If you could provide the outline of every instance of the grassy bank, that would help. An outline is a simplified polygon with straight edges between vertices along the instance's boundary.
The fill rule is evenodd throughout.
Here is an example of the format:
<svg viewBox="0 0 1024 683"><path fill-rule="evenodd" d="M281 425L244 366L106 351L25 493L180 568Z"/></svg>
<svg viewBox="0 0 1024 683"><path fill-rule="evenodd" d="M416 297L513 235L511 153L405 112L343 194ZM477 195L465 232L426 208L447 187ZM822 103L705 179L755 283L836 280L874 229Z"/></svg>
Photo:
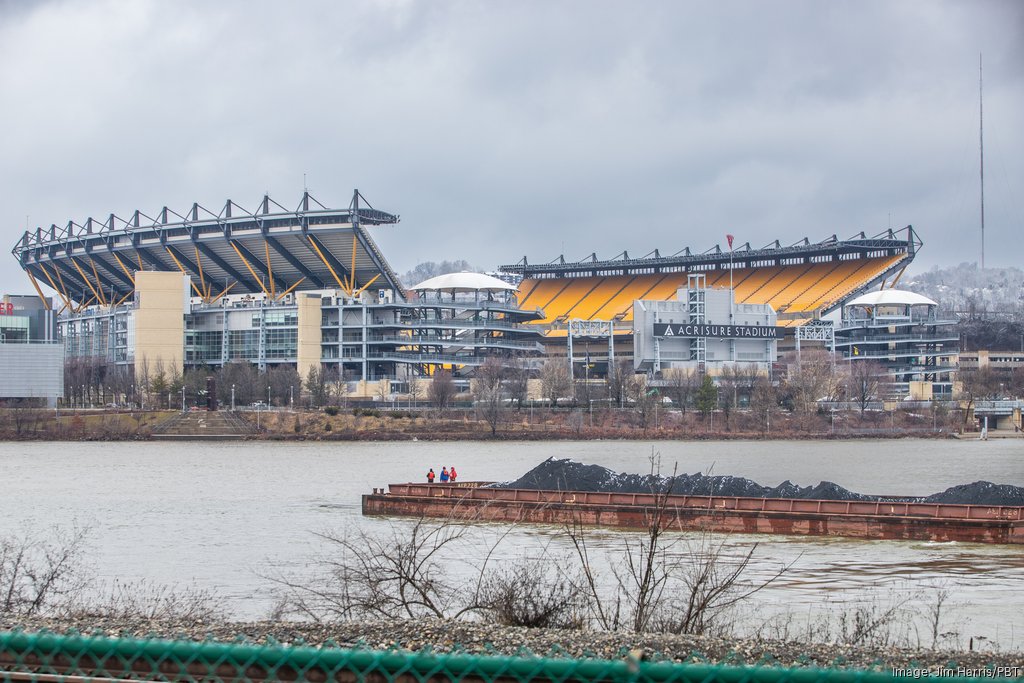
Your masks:
<svg viewBox="0 0 1024 683"><path fill-rule="evenodd" d="M905 411L796 414L782 411L762 416L739 410L719 411L709 414L663 410L644 415L632 409L507 408L496 415L470 408L401 410L357 407L353 408L241 411L237 414L253 426L252 438L279 440L612 440L620 439L723 440L894 438L946 438L957 433L959 426L956 416ZM0 408L0 440L144 440L152 438L154 427L178 413L173 411L74 410L58 411L44 409Z"/></svg>

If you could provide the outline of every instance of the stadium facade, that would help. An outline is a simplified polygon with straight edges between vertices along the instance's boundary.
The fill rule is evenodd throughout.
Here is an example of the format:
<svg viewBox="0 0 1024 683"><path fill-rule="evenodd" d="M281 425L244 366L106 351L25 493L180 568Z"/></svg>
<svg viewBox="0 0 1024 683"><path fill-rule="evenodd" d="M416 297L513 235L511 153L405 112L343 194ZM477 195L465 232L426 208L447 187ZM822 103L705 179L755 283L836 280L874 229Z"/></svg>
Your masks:
<svg viewBox="0 0 1024 683"><path fill-rule="evenodd" d="M356 190L347 209L331 209L304 193L296 209L289 210L265 196L251 213L229 199L216 214L195 203L183 215L164 207L153 218L137 210L127 220L116 216L25 232L12 251L45 306L56 314L56 335L69 357L89 357L136 370L157 363L180 370L244 361L263 369L289 364L303 376L313 367L334 371L353 380L396 380L428 375L441 366L467 376L488 357L539 366L545 357L568 358L578 365L582 348L597 378L617 360L632 360L639 371L655 374L671 363L748 362L767 364L792 341L792 329L837 315L844 302L870 290L895 284L922 244L912 228L841 240L834 235L822 241L752 248L749 243L727 251L718 246L699 254L686 249L666 257L657 251L635 259L625 252L612 259L529 263L526 259L501 267L495 277L464 273L405 288L368 232L398 224L398 215L375 209ZM664 326L686 321L699 322L688 298L699 288L707 303L704 322L775 329L771 340L730 337L707 327L692 328L687 342L665 341ZM720 321L722 296L731 287L728 318ZM57 294L46 298L43 286Z"/></svg>
<svg viewBox="0 0 1024 683"><path fill-rule="evenodd" d="M155 220L138 211L127 221L112 215L101 224L94 220L25 233L13 251L48 309L59 307L56 329L69 357L92 357L114 365L173 370L220 366L233 361L249 362L264 370L273 365L290 364L304 377L313 366L356 380L400 379L429 374L438 366L468 373L491 355L502 359L540 353L540 329L522 326L541 314L518 307L512 286L497 279L470 273L406 290L367 231L368 226L394 225L399 216L371 208L356 190L348 210L329 209L305 192L296 211L289 211L265 196L256 212L248 212L229 199L217 215L196 204L184 216L163 207ZM55 303L42 294L42 284L58 292Z"/></svg>

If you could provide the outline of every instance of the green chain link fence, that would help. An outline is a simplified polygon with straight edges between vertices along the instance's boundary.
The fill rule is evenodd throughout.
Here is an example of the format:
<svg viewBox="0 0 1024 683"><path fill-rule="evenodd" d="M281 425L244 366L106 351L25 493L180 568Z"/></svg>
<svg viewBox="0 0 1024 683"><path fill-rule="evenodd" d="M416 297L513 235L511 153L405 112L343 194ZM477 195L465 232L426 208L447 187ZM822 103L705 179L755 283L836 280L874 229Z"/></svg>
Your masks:
<svg viewBox="0 0 1024 683"><path fill-rule="evenodd" d="M866 670L778 667L764 661L760 666L679 663L670 661L638 661L628 656L620 659L519 656L452 654L342 647L329 644L318 648L296 645L181 641L12 631L0 633L0 681L87 681L118 680L208 682L281 681L397 683L693 683L877 683L901 677L925 677L923 668L916 674ZM1009 681L1022 674L989 669L971 672L962 680Z"/></svg>

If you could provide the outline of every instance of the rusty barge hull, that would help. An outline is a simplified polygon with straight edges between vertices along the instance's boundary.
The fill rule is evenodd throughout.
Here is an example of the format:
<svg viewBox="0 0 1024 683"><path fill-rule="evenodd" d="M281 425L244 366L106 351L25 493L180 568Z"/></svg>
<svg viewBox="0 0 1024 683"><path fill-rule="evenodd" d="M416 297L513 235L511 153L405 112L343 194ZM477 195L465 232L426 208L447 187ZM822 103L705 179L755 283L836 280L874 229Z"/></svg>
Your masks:
<svg viewBox="0 0 1024 683"><path fill-rule="evenodd" d="M1024 544L1024 507L755 498L715 496L657 496L653 494L609 493L482 488L483 482L460 482L456 484L392 484L362 497L362 513L369 516L403 516L438 518L468 521L562 525L571 524L628 529L645 529L660 509L664 528L732 533L838 536L851 538L1008 544Z"/></svg>

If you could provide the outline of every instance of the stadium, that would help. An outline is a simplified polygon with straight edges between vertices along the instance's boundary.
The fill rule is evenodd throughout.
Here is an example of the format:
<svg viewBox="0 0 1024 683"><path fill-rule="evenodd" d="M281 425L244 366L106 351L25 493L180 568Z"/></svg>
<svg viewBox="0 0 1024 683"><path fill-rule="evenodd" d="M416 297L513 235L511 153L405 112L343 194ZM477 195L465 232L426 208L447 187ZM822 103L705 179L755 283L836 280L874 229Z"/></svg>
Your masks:
<svg viewBox="0 0 1024 683"><path fill-rule="evenodd" d="M712 320L711 309L690 321L732 323L738 310L758 311L750 325L777 327L778 346L764 347L774 356L858 294L896 284L922 244L912 227L842 240L834 235L817 243L806 239L785 247L778 241L758 249L748 243L725 251L719 245L699 254L688 248L665 257L658 250L637 259L624 252L611 259L557 260L536 265L524 259L501 267L495 277L462 272L406 287L370 235L370 229L394 229L400 216L373 208L356 189L347 209L331 209L305 192L293 211L264 196L254 212L228 200L216 214L197 204L181 214L164 207L153 217L136 210L127 220L117 216L26 231L12 251L34 287L42 307L55 318L48 335L62 344L67 358L88 357L139 371L155 363L176 371L245 361L264 371L279 364L293 367L304 377L311 367L334 372L359 385L355 393L372 392L368 381L404 382L446 368L466 378L488 357L537 369L546 357L570 358L598 377L616 360L633 360L639 372L655 373L676 363L643 364L633 355L634 341L645 334L634 311L637 302L672 302L697 284L709 292L730 291L727 319ZM731 353L714 358L694 352L687 358L700 363L745 360L731 341ZM690 348L704 348L696 339Z"/></svg>
<svg viewBox="0 0 1024 683"><path fill-rule="evenodd" d="M922 243L911 225L899 231L889 230L869 238L864 232L844 241L833 235L817 243L806 238L787 247L776 241L757 250L748 243L727 251L718 245L697 255L688 248L665 257L658 250L637 259L624 252L610 260L599 260L595 254L581 261L566 261L563 255L549 263L531 264L525 258L500 270L522 276L518 301L523 308L537 307L544 317L530 324L544 328L546 346L553 355L573 346L573 336L591 340L595 329L603 336L610 335L609 355L634 359L633 340L639 332L634 315L635 301L674 301L698 274L701 289L733 289L731 305L769 305L776 314L772 324L789 330L781 339L780 349L792 347L801 327L839 312L844 302L875 287L895 286ZM692 359L701 363L705 361L695 353ZM743 360L734 356L723 360ZM599 362L610 360L604 355Z"/></svg>

